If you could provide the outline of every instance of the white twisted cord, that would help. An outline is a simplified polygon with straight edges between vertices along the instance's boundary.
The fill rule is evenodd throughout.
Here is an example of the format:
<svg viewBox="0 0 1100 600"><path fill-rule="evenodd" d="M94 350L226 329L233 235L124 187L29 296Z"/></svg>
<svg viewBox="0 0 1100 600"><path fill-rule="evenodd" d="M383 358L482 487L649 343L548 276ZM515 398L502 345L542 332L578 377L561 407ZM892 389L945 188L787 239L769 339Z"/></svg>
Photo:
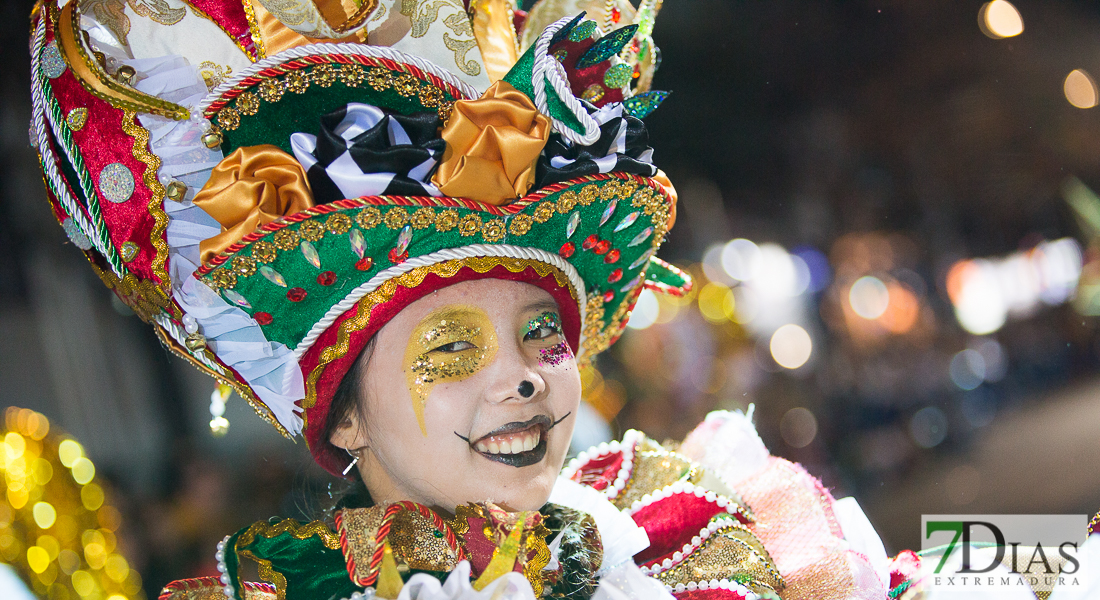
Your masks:
<svg viewBox="0 0 1100 600"><path fill-rule="evenodd" d="M580 314L580 322L583 328L587 298L583 281L575 267L560 256L537 248L503 245L475 244L456 248L443 249L423 256L411 257L402 263L381 271L365 283L354 289L340 302L331 307L322 319L316 323L293 351L295 358L300 359L316 341L324 331L328 329L340 315L354 307L361 298L377 289L388 280L418 268L428 266L447 261L475 257L504 257L539 261L550 265L565 273L577 297ZM584 337L582 332L580 340L582 344Z"/></svg>
<svg viewBox="0 0 1100 600"><path fill-rule="evenodd" d="M157 324L174 340L182 347L186 348L186 341L187 333L174 322L163 312L157 314L154 318ZM188 352L189 356L199 361L204 365L223 376L227 376L225 370L218 364L209 360L204 352Z"/></svg>
<svg viewBox="0 0 1100 600"><path fill-rule="evenodd" d="M540 112L549 117L550 114L546 97L545 82L549 82L559 97L583 126L586 132L582 135L577 133L556 118L551 117L556 130L566 139L577 145L588 146L599 140L600 134L599 124L589 114L575 97L567 80L563 79L559 70L560 63L548 53L551 38L562 28L571 22L572 17L563 17L546 28L535 42L535 59L532 76L532 83L535 95L535 103Z"/></svg>
<svg viewBox="0 0 1100 600"><path fill-rule="evenodd" d="M410 65L435 76L458 89L469 100L480 96L476 89L444 69L424 59L384 47L347 43L317 43L288 49L252 64L232 78L219 85L200 101L192 114L200 116L211 104L246 78L253 76L264 69L280 65L293 59L322 54L358 55L374 58L383 58Z"/></svg>
<svg viewBox="0 0 1100 600"><path fill-rule="evenodd" d="M46 119L49 112L42 91L44 82L40 64L42 48L44 44L45 30L44 20L40 19L36 27L31 56L31 77L37 84L32 86L33 123L38 144L38 150L43 156L42 162L45 175L51 184L56 197L70 217L96 250L108 258L107 263L116 276L122 278L124 273L118 270L110 257L116 256L115 249L105 241L105 232L99 232L85 217L82 207L68 192L68 185L58 172L56 164L57 160L52 151L46 131Z"/></svg>

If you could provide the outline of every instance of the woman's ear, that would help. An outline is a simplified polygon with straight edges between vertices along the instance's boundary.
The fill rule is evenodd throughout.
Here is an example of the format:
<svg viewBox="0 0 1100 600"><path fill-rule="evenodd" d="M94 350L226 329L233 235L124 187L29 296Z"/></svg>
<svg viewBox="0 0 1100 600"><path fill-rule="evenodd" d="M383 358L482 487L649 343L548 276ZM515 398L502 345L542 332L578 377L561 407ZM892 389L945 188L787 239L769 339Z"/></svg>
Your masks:
<svg viewBox="0 0 1100 600"><path fill-rule="evenodd" d="M357 410L353 408L349 411L335 428L332 433L329 439L330 443L339 448L342 448L352 452L364 447L368 446L368 441L365 427L364 427Z"/></svg>

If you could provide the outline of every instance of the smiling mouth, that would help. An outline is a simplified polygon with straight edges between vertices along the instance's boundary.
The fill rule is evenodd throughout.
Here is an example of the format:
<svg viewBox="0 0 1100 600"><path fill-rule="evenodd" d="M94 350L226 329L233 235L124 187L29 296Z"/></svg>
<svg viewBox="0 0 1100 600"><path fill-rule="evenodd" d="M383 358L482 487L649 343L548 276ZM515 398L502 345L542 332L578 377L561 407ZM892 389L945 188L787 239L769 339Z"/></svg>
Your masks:
<svg viewBox="0 0 1100 600"><path fill-rule="evenodd" d="M546 454L548 433L554 426L563 421L565 417L555 422L545 415L539 415L527 421L509 423L472 442L467 438L457 433L455 434L469 443L471 448L486 458L503 464L519 468L533 465L542 461Z"/></svg>

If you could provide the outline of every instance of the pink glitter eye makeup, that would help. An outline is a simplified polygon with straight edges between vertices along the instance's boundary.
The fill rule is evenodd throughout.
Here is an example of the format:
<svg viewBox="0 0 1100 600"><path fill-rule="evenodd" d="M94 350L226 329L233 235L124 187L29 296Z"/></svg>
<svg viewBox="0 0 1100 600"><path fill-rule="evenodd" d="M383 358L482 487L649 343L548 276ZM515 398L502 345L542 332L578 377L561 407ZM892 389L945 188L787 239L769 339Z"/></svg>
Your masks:
<svg viewBox="0 0 1100 600"><path fill-rule="evenodd" d="M567 361L574 358L574 356L567 342L562 341L549 347L540 349L539 364L545 366L558 366Z"/></svg>

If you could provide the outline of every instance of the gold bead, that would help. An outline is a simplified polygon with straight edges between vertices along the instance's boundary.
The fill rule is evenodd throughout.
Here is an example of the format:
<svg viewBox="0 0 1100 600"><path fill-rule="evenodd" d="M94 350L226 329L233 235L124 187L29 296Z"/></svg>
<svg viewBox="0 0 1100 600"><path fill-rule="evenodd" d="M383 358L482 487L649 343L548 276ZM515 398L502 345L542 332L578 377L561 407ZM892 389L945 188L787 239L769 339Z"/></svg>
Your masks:
<svg viewBox="0 0 1100 600"><path fill-rule="evenodd" d="M169 183L166 190L166 197L171 200L177 202L182 202L184 198L187 188L186 184L174 180Z"/></svg>
<svg viewBox="0 0 1100 600"><path fill-rule="evenodd" d="M136 72L134 68L128 65L123 65L116 70L116 77L119 82L128 85L131 83L136 75Z"/></svg>
<svg viewBox="0 0 1100 600"><path fill-rule="evenodd" d="M203 350L206 346L206 338L200 334L195 333L187 336L185 341L185 345L190 351L197 352Z"/></svg>
<svg viewBox="0 0 1100 600"><path fill-rule="evenodd" d="M220 147L223 141L223 137L220 131L216 129L212 129L204 134L203 133L202 140L203 144L210 149L216 149Z"/></svg>

